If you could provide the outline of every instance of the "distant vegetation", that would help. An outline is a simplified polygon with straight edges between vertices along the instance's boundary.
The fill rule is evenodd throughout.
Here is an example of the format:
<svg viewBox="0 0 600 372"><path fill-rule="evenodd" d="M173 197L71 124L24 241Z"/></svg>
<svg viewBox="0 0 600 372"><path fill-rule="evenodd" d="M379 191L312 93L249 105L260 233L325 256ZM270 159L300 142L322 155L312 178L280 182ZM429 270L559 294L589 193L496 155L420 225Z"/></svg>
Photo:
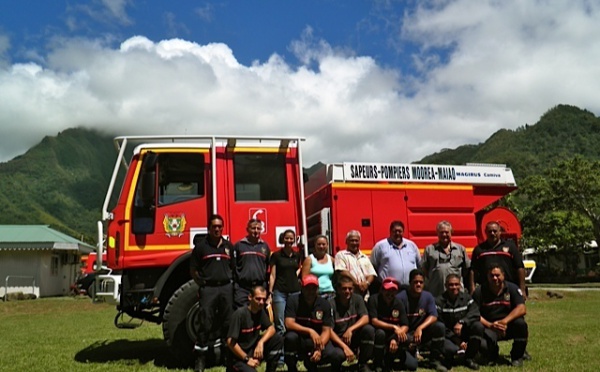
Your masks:
<svg viewBox="0 0 600 372"><path fill-rule="evenodd" d="M116 157L116 152L111 138L90 130L78 129L69 129L60 133L55 137L45 137L41 142L22 155L8 162L0 164L0 224L46 224L77 238L93 244L95 240L96 221L100 219L100 213Z"/></svg>
<svg viewBox="0 0 600 372"><path fill-rule="evenodd" d="M546 112L537 123L524 125L515 130L499 130L483 143L466 145L432 154L418 162L431 164L502 163L512 168L520 188L501 202L517 211L522 221L526 246L537 246L559 242L563 247L576 246L583 240L600 240L600 119L590 112L573 106L559 105ZM45 224L93 244L95 240L96 225L116 158L116 152L111 138L94 131L83 129L68 129L53 137L47 137L26 153L6 163L0 163L0 224ZM305 171L309 174L314 171L315 165Z"/></svg>

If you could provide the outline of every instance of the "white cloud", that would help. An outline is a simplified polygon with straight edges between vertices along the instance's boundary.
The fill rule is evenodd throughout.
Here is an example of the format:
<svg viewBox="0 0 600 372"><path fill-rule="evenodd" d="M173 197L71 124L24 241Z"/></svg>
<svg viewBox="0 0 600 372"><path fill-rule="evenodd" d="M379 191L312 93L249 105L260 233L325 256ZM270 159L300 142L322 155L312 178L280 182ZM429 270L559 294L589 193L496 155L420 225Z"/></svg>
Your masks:
<svg viewBox="0 0 600 372"><path fill-rule="evenodd" d="M130 3L130 0L101 0L102 3L113 17L117 19L124 24L129 24L131 21L128 16L126 10L127 5Z"/></svg>
<svg viewBox="0 0 600 372"><path fill-rule="evenodd" d="M600 84L600 42L596 37L600 32L600 8L586 1L553 2L489 1L461 1L435 1L407 14L403 21L402 38L422 47L413 57L423 68L421 76L405 76L400 71L382 67L373 58L339 50L322 40L315 40L308 27L300 40L290 43L290 48L302 64L297 68L275 53L265 62L255 62L249 66L241 65L228 45L218 43L203 45L179 39L154 42L140 35L123 41L118 49L97 41L74 40L56 46L45 58L46 64L14 64L0 70L0 159L6 160L38 142L43 135L54 135L62 129L78 126L102 129L113 134L229 134L298 135L306 137L305 162L350 160L408 162L444 148L482 141L499 129L534 123L549 108L559 103L569 103L600 113L597 88Z"/></svg>

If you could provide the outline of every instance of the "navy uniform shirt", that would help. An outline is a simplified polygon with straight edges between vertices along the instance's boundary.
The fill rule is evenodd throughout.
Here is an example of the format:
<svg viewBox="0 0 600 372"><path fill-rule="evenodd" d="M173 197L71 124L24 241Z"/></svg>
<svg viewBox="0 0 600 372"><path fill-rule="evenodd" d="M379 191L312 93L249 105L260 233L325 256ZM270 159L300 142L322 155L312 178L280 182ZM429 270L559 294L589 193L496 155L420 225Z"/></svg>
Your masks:
<svg viewBox="0 0 600 372"><path fill-rule="evenodd" d="M344 334L348 328L355 324L361 317L368 314L364 300L360 294L353 293L347 307L345 307L334 298L330 299L330 302L334 319L334 332L340 336Z"/></svg>
<svg viewBox="0 0 600 372"><path fill-rule="evenodd" d="M311 307L304 299L301 293L290 295L286 303L285 314L285 318L294 318L299 325L310 328L321 334L323 326L325 326L333 328L334 323L333 322L331 306L327 300L317 295L315 302Z"/></svg>
<svg viewBox="0 0 600 372"><path fill-rule="evenodd" d="M436 307L438 314L438 320L444 323L446 328L446 336L454 336L453 328L459 321L467 327L480 320L480 314L478 306L468 293L464 292L460 292L457 297L453 300L448 297L447 292L445 292L436 298Z"/></svg>
<svg viewBox="0 0 600 372"><path fill-rule="evenodd" d="M400 300L396 297L393 298L391 305L386 304L380 293L370 296L368 303L368 309L370 318L372 319L376 318L380 321L399 326L408 326L408 318L404 307Z"/></svg>
<svg viewBox="0 0 600 372"><path fill-rule="evenodd" d="M438 317L434 296L429 292L423 290L418 299L410 296L407 290L399 293L397 297L403 305L407 315L409 324L409 331L411 332L415 331L418 326L424 322L427 317L432 316Z"/></svg>
<svg viewBox="0 0 600 372"><path fill-rule="evenodd" d="M192 252L190 263L190 268L197 271L202 281L207 285L214 285L214 283L225 283L232 280L231 256L233 249L232 244L227 240L223 238L218 245L213 245L207 236L197 241Z"/></svg>
<svg viewBox="0 0 600 372"><path fill-rule="evenodd" d="M492 322L500 320L506 317L515 308L519 305L525 304L525 302L519 287L512 283L505 281L503 290L498 294L493 293L490 289L488 284L484 284L476 289L473 295L474 301L478 304L482 318Z"/></svg>
<svg viewBox="0 0 600 372"><path fill-rule="evenodd" d="M475 281L481 285L487 282L487 276L488 268L492 265L499 265L504 271L506 280L519 285L519 280L518 269L524 268L524 266L521 254L512 240L500 240L498 244L493 247L486 241L478 245L473 251L471 261L471 268L475 273Z"/></svg>
<svg viewBox="0 0 600 372"><path fill-rule="evenodd" d="M255 244L251 243L246 237L234 245L235 268L236 280L240 286L246 286L263 285L267 278L267 270L270 257L270 248L264 241L260 240Z"/></svg>
<svg viewBox="0 0 600 372"><path fill-rule="evenodd" d="M253 314L247 306L239 308L233 313L230 323L227 338L235 339L241 348L247 353L253 349L262 336L262 335L272 324L266 311L260 311L256 314Z"/></svg>

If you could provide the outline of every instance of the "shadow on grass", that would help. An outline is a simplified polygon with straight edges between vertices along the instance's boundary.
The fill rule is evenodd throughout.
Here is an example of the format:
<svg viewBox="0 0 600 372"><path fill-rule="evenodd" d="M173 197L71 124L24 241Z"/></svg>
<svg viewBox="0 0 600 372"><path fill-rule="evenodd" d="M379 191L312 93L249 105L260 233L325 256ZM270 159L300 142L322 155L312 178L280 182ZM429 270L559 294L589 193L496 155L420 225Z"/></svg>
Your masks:
<svg viewBox="0 0 600 372"><path fill-rule="evenodd" d="M171 369L184 368L190 367L174 359L162 339L154 339L134 341L124 340L105 341L97 342L76 353L74 358L76 362L85 363L102 363L120 361L136 361L143 365L153 361L155 366Z"/></svg>

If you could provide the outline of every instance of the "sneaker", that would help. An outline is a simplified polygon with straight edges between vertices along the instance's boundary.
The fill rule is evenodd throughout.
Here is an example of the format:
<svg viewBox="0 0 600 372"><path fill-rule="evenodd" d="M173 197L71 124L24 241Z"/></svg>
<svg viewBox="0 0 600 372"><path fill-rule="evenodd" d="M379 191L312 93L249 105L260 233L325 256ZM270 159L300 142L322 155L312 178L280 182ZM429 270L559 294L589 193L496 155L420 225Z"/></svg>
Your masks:
<svg viewBox="0 0 600 372"><path fill-rule="evenodd" d="M472 359L465 359L464 364L466 367L472 370L479 370L479 365Z"/></svg>
<svg viewBox="0 0 600 372"><path fill-rule="evenodd" d="M514 359L516 360L512 360L511 364L513 368L514 367L523 367L523 359Z"/></svg>
<svg viewBox="0 0 600 372"><path fill-rule="evenodd" d="M434 369L438 372L447 372L447 368L439 361L435 360L436 361L432 361L431 366Z"/></svg>
<svg viewBox="0 0 600 372"><path fill-rule="evenodd" d="M526 351L525 350L523 357L521 358L525 361L531 361L532 359L531 355Z"/></svg>

